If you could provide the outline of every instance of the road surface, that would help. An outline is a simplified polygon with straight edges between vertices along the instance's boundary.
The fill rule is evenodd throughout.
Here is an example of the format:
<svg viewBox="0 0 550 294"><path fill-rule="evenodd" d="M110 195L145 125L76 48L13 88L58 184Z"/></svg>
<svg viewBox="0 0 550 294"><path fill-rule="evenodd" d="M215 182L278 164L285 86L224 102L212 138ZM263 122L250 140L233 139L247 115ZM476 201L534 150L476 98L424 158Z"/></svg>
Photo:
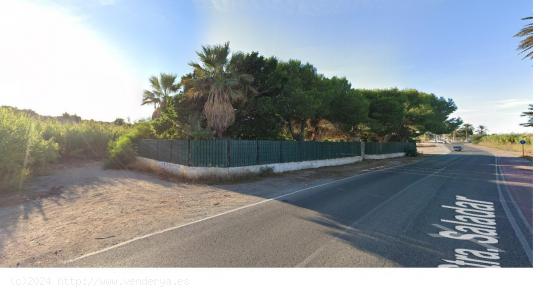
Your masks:
<svg viewBox="0 0 550 294"><path fill-rule="evenodd" d="M284 195L200 221L148 235L68 261L65 266L94 267L381 267L532 267L532 172L525 174L531 163L523 159L498 157L466 145L464 151L424 158L414 164L381 170L366 170L357 175L334 182ZM513 178L515 168L522 171L521 177Z"/></svg>

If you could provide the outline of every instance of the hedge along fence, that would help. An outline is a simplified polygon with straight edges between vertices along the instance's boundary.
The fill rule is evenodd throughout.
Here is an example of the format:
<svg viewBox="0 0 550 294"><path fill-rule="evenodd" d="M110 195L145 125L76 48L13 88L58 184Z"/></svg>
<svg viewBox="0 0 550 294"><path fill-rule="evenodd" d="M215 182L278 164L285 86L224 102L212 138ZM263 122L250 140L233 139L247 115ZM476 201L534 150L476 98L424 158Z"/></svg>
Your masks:
<svg viewBox="0 0 550 294"><path fill-rule="evenodd" d="M218 140L168 140L142 139L137 142L137 152L138 156L165 162L198 167L234 167L278 163L308 161L348 157L361 156L361 142L319 142L307 141L303 142L293 141L245 140L222 139ZM365 154L382 154L404 152L407 145L415 143L369 143L365 145Z"/></svg>

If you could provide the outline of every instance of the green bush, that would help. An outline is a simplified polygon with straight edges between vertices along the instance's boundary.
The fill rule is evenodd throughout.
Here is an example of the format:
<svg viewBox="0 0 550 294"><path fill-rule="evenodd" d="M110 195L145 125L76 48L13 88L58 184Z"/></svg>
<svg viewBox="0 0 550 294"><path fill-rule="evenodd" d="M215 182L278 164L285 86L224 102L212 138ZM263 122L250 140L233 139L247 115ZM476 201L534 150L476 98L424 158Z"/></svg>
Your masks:
<svg viewBox="0 0 550 294"><path fill-rule="evenodd" d="M21 113L7 108L0 108L0 190L8 190L20 187L26 178L34 172L57 160L59 156L59 145L51 139L44 139L41 133L42 129L40 125L36 120L25 113Z"/></svg>
<svg viewBox="0 0 550 294"><path fill-rule="evenodd" d="M128 135L124 135L115 140L110 142L108 147L109 151L109 155L106 160L105 165L106 168L125 168L129 164L135 160L136 154L134 147L132 138Z"/></svg>
<svg viewBox="0 0 550 294"><path fill-rule="evenodd" d="M60 146L60 153L62 158L67 159L75 158L84 159L102 159L106 157L107 153L107 149L109 142L123 134L126 129L126 127L96 122L86 121L79 123L73 123L67 124L53 123L49 126L49 130L53 138Z"/></svg>
<svg viewBox="0 0 550 294"><path fill-rule="evenodd" d="M412 145L407 145L404 150L405 151L405 155L411 157L416 157L418 154L416 147Z"/></svg>
<svg viewBox="0 0 550 294"><path fill-rule="evenodd" d="M525 140L528 145L532 144L533 138L532 134L517 134L511 133L513 134L497 134L481 136L473 140L474 143L487 143L500 145L509 144L519 144L522 139Z"/></svg>
<svg viewBox="0 0 550 294"><path fill-rule="evenodd" d="M110 142L108 148L108 156L105 162L105 168L125 168L135 160L136 156L136 151L134 145L137 139L148 138L154 138L154 130L149 122L142 122L133 126L132 129L125 134Z"/></svg>
<svg viewBox="0 0 550 294"><path fill-rule="evenodd" d="M126 126L119 126L109 123L91 121L71 122L61 121L52 117L44 117L30 111L19 110L11 107L0 107L0 190L19 188L27 177L44 169L50 164L62 159L78 158L83 159L101 159L106 157L108 144L130 129Z"/></svg>

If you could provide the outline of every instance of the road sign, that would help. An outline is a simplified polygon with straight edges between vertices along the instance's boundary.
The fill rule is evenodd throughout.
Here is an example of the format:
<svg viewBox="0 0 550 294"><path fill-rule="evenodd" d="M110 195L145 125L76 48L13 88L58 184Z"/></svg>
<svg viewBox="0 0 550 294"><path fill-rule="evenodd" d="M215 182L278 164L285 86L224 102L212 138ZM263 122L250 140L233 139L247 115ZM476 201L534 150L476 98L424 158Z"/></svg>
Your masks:
<svg viewBox="0 0 550 294"><path fill-rule="evenodd" d="M526 141L522 139L521 141L520 139L520 143L522 146L522 157L525 157L525 151L524 146L526 143Z"/></svg>

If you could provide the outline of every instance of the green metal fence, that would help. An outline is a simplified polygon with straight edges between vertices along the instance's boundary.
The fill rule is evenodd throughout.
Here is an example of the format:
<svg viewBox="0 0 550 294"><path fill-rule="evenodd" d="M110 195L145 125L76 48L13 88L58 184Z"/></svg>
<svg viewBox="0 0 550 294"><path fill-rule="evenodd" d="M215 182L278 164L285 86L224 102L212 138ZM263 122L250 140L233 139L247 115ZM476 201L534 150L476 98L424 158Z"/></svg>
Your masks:
<svg viewBox="0 0 550 294"><path fill-rule="evenodd" d="M412 150L416 150L416 143L412 142L391 142L385 143L369 142L365 142L365 154L381 154L396 153L405 152L408 148Z"/></svg>
<svg viewBox="0 0 550 294"><path fill-rule="evenodd" d="M303 142L293 141L245 140L222 139L218 140L166 140L144 139L137 142L137 152L139 156L167 162L191 166L210 167L231 167L275 163L294 162L357 156L361 156L361 142L319 142L307 141ZM401 152L411 143L373 143L367 142L365 146L365 154L379 154Z"/></svg>

